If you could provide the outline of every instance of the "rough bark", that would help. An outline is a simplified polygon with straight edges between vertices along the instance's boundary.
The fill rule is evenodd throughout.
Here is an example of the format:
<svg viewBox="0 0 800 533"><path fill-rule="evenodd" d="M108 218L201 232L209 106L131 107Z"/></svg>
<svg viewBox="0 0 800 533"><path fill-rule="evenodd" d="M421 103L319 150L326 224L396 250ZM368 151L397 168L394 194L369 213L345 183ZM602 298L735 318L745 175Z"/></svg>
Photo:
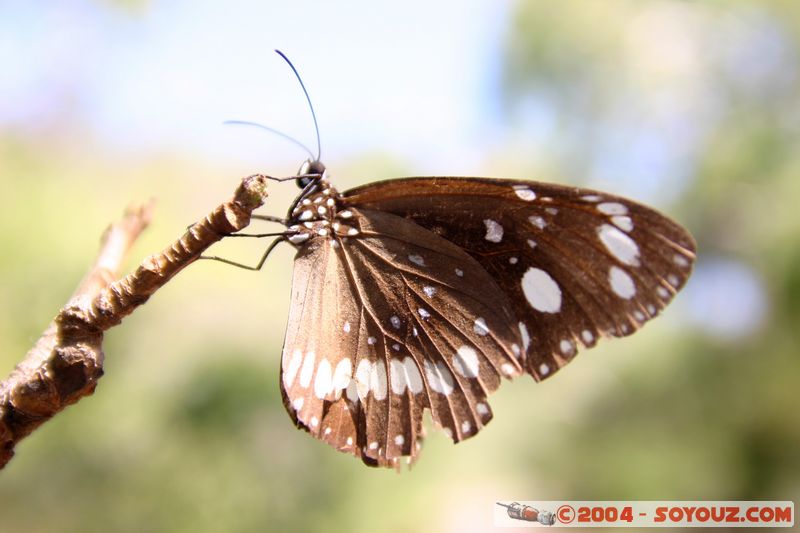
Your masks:
<svg viewBox="0 0 800 533"><path fill-rule="evenodd" d="M253 210L261 206L267 195L267 178L259 174L243 179L231 200L220 205L202 220L191 226L185 234L161 252L146 258L133 273L116 281L117 271L130 247L149 222L153 204L128 209L121 220L108 228L102 237L100 251L91 268L67 304L61 309L45 332L6 379L0 383L0 470L13 458L15 444L66 407L93 393L102 372L104 356L102 345L104 331L117 325L177 273L197 259L204 250L227 235L237 232L249 224Z"/></svg>

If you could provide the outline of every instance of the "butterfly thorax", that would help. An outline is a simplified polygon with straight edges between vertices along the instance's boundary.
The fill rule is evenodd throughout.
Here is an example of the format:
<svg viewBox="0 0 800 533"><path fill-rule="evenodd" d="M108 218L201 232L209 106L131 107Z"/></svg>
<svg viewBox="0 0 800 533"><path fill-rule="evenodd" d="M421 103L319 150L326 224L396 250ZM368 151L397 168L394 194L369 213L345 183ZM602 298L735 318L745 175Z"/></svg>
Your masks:
<svg viewBox="0 0 800 533"><path fill-rule="evenodd" d="M359 230L352 225L353 211L342 207L342 196L330 183L324 174L306 191L298 199L288 215L289 242L296 245L309 242L315 239L328 238L335 242L340 238L352 237L358 235Z"/></svg>

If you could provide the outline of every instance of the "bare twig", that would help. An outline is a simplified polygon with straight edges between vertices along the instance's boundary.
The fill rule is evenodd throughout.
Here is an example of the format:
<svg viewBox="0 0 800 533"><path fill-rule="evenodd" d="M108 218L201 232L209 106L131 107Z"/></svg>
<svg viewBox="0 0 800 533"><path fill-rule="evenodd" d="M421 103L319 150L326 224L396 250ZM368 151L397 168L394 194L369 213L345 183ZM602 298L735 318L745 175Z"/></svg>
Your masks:
<svg viewBox="0 0 800 533"><path fill-rule="evenodd" d="M219 206L201 221L191 226L183 236L160 253L146 258L135 272L117 281L113 281L125 255L142 230L149 224L152 208L151 204L127 210L122 220L109 227L102 238L100 251L91 269L65 307L60 310L52 323L22 361L0 385L0 470L12 458L16 443L67 406L92 393L103 372L102 340L105 331L118 324L177 273L197 259L203 251L226 235L239 231L249 224L253 210L261 206L267 194L267 177L256 175L243 179L231 200Z"/></svg>

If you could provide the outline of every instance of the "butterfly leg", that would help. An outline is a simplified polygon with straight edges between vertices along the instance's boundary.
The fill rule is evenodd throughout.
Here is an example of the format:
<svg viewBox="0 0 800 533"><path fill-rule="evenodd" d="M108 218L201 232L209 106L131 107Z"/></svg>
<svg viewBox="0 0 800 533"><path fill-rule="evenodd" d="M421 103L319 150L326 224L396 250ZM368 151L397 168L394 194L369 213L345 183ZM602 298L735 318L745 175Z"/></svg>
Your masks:
<svg viewBox="0 0 800 533"><path fill-rule="evenodd" d="M262 267L270 254L279 243L285 240L283 234L280 234L281 236L272 241L272 242L264 253L256 266L247 265L216 256L199 256L198 259L213 260L247 270L255 271L259 271ZM246 237L251 235L242 235Z"/></svg>

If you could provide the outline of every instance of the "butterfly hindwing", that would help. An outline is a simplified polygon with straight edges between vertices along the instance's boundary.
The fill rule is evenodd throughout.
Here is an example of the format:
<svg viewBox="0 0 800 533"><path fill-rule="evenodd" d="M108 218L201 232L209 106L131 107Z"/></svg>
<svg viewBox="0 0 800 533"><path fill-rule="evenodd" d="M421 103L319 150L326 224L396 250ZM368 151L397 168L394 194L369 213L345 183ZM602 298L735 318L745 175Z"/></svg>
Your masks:
<svg viewBox="0 0 800 533"><path fill-rule="evenodd" d="M631 333L659 312L688 279L695 256L695 242L684 229L656 211L626 199L595 191L527 181L471 178L408 178L375 183L343 193L345 205L391 213L405 218L452 243L475 259L508 297L522 338L527 371L537 380L547 377L574 357L579 345L593 346L599 336L623 336Z"/></svg>
<svg viewBox="0 0 800 533"><path fill-rule="evenodd" d="M297 424L342 451L361 457L368 464L394 466L400 457L416 458L422 434L422 411L430 409L434 421L456 441L472 436L492 417L485 397L499 386L501 376L512 377L523 372L521 357L523 341L509 297L479 262L457 246L413 222L390 213L355 208L348 211L346 219L317 232L314 239L298 248L293 279L292 303L283 354L281 384L287 409Z"/></svg>

